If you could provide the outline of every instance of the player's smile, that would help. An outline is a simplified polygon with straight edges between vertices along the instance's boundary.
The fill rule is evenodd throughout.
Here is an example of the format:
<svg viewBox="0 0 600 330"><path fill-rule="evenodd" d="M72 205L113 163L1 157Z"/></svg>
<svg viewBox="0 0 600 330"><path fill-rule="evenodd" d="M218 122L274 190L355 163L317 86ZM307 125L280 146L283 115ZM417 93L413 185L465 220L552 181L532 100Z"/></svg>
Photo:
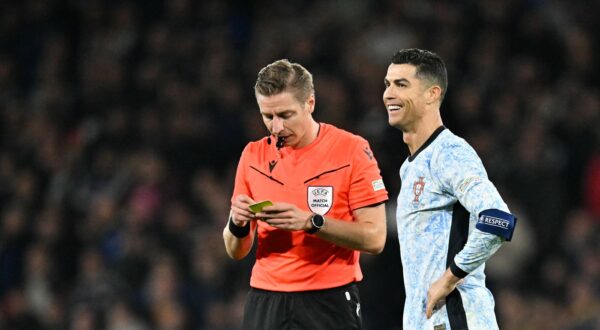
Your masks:
<svg viewBox="0 0 600 330"><path fill-rule="evenodd" d="M398 103L400 104L388 104L386 105L388 112L393 112L397 111L404 110L404 106L403 103Z"/></svg>
<svg viewBox="0 0 600 330"><path fill-rule="evenodd" d="M397 111L402 109L404 107L401 105L388 105L387 107L389 112Z"/></svg>
<svg viewBox="0 0 600 330"><path fill-rule="evenodd" d="M413 115L410 109L413 107L411 107L412 101L403 101L397 96L392 98L385 101L385 106L387 111L388 117L390 123L405 125L410 119Z"/></svg>

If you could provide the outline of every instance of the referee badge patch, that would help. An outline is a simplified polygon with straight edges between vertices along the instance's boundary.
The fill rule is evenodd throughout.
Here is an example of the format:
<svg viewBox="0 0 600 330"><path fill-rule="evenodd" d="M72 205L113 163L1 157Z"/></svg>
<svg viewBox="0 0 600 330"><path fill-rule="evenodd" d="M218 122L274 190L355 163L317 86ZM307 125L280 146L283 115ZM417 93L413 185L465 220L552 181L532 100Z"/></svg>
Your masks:
<svg viewBox="0 0 600 330"><path fill-rule="evenodd" d="M325 215L331 208L333 204L333 186L309 186L307 189L307 202L310 210L316 214Z"/></svg>
<svg viewBox="0 0 600 330"><path fill-rule="evenodd" d="M385 189L385 187L384 183L382 179L378 179L373 181L372 182L373 191L378 191L384 189Z"/></svg>

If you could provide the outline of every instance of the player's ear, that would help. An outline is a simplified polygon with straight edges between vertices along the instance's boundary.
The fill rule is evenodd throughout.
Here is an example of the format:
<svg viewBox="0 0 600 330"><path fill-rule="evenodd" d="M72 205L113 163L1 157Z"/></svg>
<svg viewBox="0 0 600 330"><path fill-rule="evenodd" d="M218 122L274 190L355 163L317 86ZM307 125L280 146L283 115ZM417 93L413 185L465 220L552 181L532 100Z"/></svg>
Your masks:
<svg viewBox="0 0 600 330"><path fill-rule="evenodd" d="M426 103L429 104L435 103L441 99L441 93L442 91L440 86L436 85L431 85L426 92Z"/></svg>

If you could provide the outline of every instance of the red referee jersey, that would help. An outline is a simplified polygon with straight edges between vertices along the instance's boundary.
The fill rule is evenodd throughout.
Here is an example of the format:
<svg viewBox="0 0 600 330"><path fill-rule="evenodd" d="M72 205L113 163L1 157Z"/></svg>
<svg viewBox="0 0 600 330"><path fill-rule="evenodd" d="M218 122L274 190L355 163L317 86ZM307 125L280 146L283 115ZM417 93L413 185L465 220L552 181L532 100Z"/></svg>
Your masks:
<svg viewBox="0 0 600 330"><path fill-rule="evenodd" d="M273 143L268 145L266 137L258 141L249 143L244 150L238 165L232 201L238 194L246 194L256 201L290 202L303 209L335 219L353 221L353 210L386 201L388 197L378 166L367 141L360 137L330 125L321 123L318 137L308 146L297 149L285 147L278 151ZM262 221L258 221L258 246L250 283L252 287L275 291L299 291L323 289L341 286L353 281L359 281L363 278L359 263L359 252L338 246L302 231L287 231L274 228Z"/></svg>

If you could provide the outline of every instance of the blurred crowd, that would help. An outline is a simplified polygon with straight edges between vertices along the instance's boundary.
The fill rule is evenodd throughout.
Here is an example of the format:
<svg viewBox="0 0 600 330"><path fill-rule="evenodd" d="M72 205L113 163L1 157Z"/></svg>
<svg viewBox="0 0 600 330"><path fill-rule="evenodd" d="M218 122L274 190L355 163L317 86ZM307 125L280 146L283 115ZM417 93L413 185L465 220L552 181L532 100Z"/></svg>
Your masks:
<svg viewBox="0 0 600 330"><path fill-rule="evenodd" d="M367 137L379 162L390 197L388 204L388 238L383 255L361 257L365 279L360 285L366 329L401 329L403 288L395 218L395 198L400 187L398 169L408 153L400 132L388 127L386 113L382 103L383 79L392 54L400 48L417 47L433 50L445 59L449 72L449 89L441 112L447 127L468 140L479 153L492 179L519 220L515 238L487 263L488 283L496 297L496 309L501 329L600 329L600 82L598 1L519 0L413 1L348 1L99 0L26 0L0 2L0 329L107 329L111 330L178 329L239 329L253 259L235 262L226 257L222 241L238 158L245 143L266 136L254 99L253 86L258 69L282 57L305 65L315 76L317 118Z"/></svg>

